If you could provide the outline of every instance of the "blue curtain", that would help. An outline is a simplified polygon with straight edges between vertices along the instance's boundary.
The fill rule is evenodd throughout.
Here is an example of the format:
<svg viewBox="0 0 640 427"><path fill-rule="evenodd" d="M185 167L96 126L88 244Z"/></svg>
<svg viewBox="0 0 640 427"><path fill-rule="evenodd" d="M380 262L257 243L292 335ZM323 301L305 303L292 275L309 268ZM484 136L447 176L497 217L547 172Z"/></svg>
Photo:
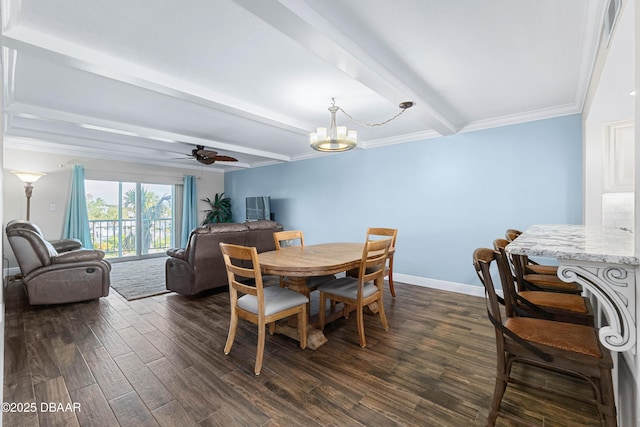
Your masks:
<svg viewBox="0 0 640 427"><path fill-rule="evenodd" d="M88 219L88 214L86 202L84 179L84 168L80 165L74 165L72 171L72 176L70 196L66 216L63 234L63 238L75 238L80 240L85 248L92 249L93 245L91 235Z"/></svg>
<svg viewBox="0 0 640 427"><path fill-rule="evenodd" d="M194 176L188 175L184 177L183 202L181 243L181 247L186 247L189 237L191 231L198 226L197 211L196 177Z"/></svg>

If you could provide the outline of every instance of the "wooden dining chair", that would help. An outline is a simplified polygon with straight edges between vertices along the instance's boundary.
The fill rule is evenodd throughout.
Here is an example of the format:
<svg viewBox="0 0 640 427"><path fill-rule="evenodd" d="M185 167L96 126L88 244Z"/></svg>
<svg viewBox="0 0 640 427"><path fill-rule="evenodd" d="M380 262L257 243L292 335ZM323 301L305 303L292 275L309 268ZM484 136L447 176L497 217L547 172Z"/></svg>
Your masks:
<svg viewBox="0 0 640 427"><path fill-rule="evenodd" d="M239 317L258 325L258 333L257 352L254 373L259 376L262 367L266 334L265 330L268 324L270 334L275 331L275 321L291 316L296 315L301 348L305 349L307 345L307 305L309 301L305 295L294 291L274 286L264 287L256 248L223 243L220 244L228 276L231 313L231 317L228 336L223 352L228 355L231 350L236 334ZM240 281L241 277L246 281Z"/></svg>
<svg viewBox="0 0 640 427"><path fill-rule="evenodd" d="M318 287L320 294L319 328L324 331L326 299L342 303L346 306L344 310L345 318L355 308L359 337L361 347L366 347L366 340L364 330L364 306L377 302L378 306L378 312L383 327L386 332L389 328L384 310L383 295L384 272L392 239L369 241L365 243L359 268L358 278L347 276L335 279Z"/></svg>
<svg viewBox="0 0 640 427"><path fill-rule="evenodd" d="M385 270L384 277L388 277L389 289L392 297L396 297L393 278L393 262L398 229L371 227L367 229L366 240L374 240L377 238L391 238L392 242L390 248L390 252ZM354 277L358 277L358 269L347 271L347 275Z"/></svg>
<svg viewBox="0 0 640 427"><path fill-rule="evenodd" d="M302 230L284 230L286 231L274 232L273 234L276 250L280 250L284 247L304 247L304 236ZM335 279L335 275L325 275L321 276L311 276L306 278L306 291L305 295L310 299L310 293L318 288L322 284L334 279ZM287 283L286 277L280 275L280 287L286 287Z"/></svg>
<svg viewBox="0 0 640 427"><path fill-rule="evenodd" d="M484 287L487 301L487 313L495 331L497 356L497 367L494 393L487 425L494 426L498 416L512 419L520 423L531 421L518 418L507 410L502 410L502 400L509 383L523 385L518 389L518 393L526 392L530 388L538 388L527 382L527 376L515 378L511 376L511 370L514 363L522 363L546 370L558 372L586 380L593 387L594 397L569 395L544 387L539 388L543 392L557 394L596 405L603 426L614 427L617 421L612 379L613 362L610 352L598 340L598 330L588 326L524 317L503 317L501 311L491 274L491 267L497 252L487 248L479 248L473 252L473 265ZM535 404L531 404L528 410L535 411ZM504 299L507 307L510 303L508 299ZM535 395L531 394L529 399L535 399Z"/></svg>
<svg viewBox="0 0 640 427"><path fill-rule="evenodd" d="M526 255L511 254L507 254L516 281L518 292L527 291L542 291L564 293L580 295L583 289L578 283L572 282L564 282L556 274L540 274L527 272L527 267L529 260ZM499 248L505 249L509 242L505 239L496 239L494 242L494 248L498 250Z"/></svg>
<svg viewBox="0 0 640 427"><path fill-rule="evenodd" d="M591 302L586 298L578 295L539 291L525 291L517 292L513 273L510 266L503 239L495 239L493 248L497 251L495 255L505 300L509 298L510 304L505 304L508 317L522 316L527 317L532 317L565 322L594 327L594 314Z"/></svg>
<svg viewBox="0 0 640 427"><path fill-rule="evenodd" d="M541 274L550 275L557 275L557 265L543 265L527 257L526 269L527 273ZM522 234L522 231L515 229L507 229L505 232L505 237L508 242L512 242L513 241Z"/></svg>
<svg viewBox="0 0 640 427"><path fill-rule="evenodd" d="M393 279L393 262L396 242L398 231L397 229L385 228L368 228L366 238L367 240L371 240L381 236L385 238L391 237L390 253L388 257L387 264L385 268L385 272L384 276L388 278L389 287L391 295L395 298L396 296Z"/></svg>

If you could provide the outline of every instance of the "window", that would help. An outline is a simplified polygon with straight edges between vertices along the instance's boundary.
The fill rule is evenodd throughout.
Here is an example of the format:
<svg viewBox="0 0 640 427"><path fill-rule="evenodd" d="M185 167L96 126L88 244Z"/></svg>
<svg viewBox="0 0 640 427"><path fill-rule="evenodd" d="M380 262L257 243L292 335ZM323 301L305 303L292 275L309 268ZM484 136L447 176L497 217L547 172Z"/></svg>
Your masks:
<svg viewBox="0 0 640 427"><path fill-rule="evenodd" d="M90 228L95 248L103 250L109 258L134 257L144 257L163 252L174 245L174 217L173 213L174 185L149 184L145 183L101 181L85 180L85 188Z"/></svg>

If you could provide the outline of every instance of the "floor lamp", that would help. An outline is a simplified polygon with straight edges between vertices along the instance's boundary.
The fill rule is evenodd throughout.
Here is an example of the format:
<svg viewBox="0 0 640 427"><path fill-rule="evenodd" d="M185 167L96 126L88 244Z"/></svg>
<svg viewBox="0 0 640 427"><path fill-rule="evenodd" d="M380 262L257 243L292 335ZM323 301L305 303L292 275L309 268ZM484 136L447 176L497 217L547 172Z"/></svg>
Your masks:
<svg viewBox="0 0 640 427"><path fill-rule="evenodd" d="M25 193L27 200L27 204L26 219L30 221L30 200L33 190L33 184L46 173L28 172L16 171L12 171L19 179L25 183Z"/></svg>

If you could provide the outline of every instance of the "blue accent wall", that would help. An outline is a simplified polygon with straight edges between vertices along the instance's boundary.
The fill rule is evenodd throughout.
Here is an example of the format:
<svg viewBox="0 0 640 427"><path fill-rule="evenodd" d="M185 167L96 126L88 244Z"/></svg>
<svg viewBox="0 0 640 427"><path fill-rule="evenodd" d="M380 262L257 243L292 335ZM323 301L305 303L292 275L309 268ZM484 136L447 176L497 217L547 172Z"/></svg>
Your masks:
<svg viewBox="0 0 640 427"><path fill-rule="evenodd" d="M270 195L276 220L286 228L304 230L306 244L340 241L364 241L367 227L399 228L393 273L481 286L471 264L472 251L478 247L491 247L494 238L503 237L507 228L525 229L533 224L554 223L582 224L582 127L580 114L371 149L324 155L318 158L232 172L225 174L225 194L232 199L234 219L245 218L245 196Z"/></svg>

